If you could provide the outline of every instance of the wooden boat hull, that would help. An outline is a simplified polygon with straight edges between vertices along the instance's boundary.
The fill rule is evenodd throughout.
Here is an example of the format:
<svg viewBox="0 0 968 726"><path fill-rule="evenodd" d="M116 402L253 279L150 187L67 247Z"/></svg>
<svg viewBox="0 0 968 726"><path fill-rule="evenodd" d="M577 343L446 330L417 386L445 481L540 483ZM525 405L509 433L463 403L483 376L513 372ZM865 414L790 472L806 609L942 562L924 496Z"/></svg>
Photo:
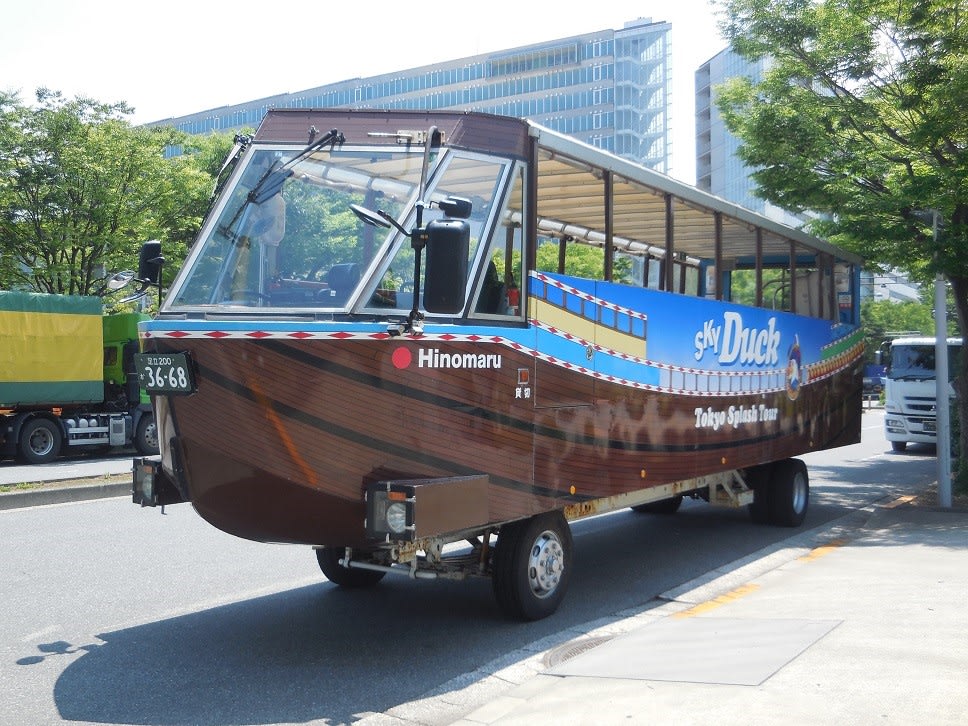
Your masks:
<svg viewBox="0 0 968 726"><path fill-rule="evenodd" d="M485 474L489 477L487 522L498 523L582 502L729 469L738 469L859 440L861 369L858 351L842 356L822 378L802 386L793 399L787 389L704 395L622 380L543 354L523 343L541 334L538 326L520 326L497 335L431 333L420 338L394 338L374 327L320 323L308 330L241 324L230 330L154 324L145 349L156 352L187 352L196 366L196 390L192 395L159 397L156 402L163 446L176 450L185 490L201 517L227 532L253 540L366 547L364 492L367 483L387 479L421 479Z"/></svg>

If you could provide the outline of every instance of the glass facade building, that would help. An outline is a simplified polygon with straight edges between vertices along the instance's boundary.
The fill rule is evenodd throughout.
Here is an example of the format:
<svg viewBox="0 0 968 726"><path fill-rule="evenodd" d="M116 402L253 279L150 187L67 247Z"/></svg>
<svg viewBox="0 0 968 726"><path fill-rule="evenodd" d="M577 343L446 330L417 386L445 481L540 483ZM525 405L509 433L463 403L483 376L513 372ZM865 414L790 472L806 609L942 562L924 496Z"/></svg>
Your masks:
<svg viewBox="0 0 968 726"><path fill-rule="evenodd" d="M695 73L696 105L696 186L700 189L742 206L788 226L800 227L805 219L773 205L754 194L755 183L750 177L751 169L743 163L737 154L740 141L727 130L716 106L715 87L732 77L748 77L755 83L761 80L767 68L767 61L750 62L729 49L725 49L703 64Z"/></svg>
<svg viewBox="0 0 968 726"><path fill-rule="evenodd" d="M465 110L528 118L540 124L663 173L669 173L671 154L671 71L670 24L645 18L626 23L621 30L606 30L364 78L358 78L159 121L149 125L169 125L196 134L256 127L269 108L343 108L431 110Z"/></svg>

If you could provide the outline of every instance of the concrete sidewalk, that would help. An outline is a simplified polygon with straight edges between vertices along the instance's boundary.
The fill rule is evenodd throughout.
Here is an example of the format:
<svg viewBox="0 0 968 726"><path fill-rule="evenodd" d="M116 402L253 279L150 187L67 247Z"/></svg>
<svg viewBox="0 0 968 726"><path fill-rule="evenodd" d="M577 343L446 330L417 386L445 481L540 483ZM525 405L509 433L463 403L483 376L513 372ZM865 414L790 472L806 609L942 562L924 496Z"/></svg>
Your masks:
<svg viewBox="0 0 968 726"><path fill-rule="evenodd" d="M590 724L861 724L966 724L968 714L968 511L930 509L898 503L858 513L856 520L799 536L774 552L762 552L717 574L664 594L643 609L574 633L566 643L554 637L437 690L426 698L363 719L363 724Z"/></svg>

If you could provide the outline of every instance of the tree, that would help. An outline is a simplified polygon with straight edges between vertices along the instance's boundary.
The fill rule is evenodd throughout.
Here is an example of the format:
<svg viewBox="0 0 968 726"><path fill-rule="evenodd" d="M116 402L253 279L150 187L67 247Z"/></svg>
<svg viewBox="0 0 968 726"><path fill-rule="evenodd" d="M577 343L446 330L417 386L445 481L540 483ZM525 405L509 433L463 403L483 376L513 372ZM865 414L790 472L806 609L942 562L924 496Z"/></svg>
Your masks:
<svg viewBox="0 0 968 726"><path fill-rule="evenodd" d="M537 270L558 272L559 245L566 244L564 274L591 279L604 279L604 252L603 248L570 240L545 239L538 244L537 253ZM627 256L616 256L613 261L612 279L616 282L632 284L632 260Z"/></svg>
<svg viewBox="0 0 968 726"><path fill-rule="evenodd" d="M760 83L738 78L722 87L717 103L728 129L741 140L740 157L750 166L761 197L792 211L813 210L823 216L811 223L811 231L857 252L874 263L906 270L914 277L929 280L939 271L951 285L960 335L968 332L968 159L968 117L959 110L968 93L968 2L959 0L722 0L724 33L737 53L751 60L767 59L767 69ZM956 380L962 451L968 451L968 356L962 356ZM939 210L945 223L937 247L920 211ZM959 480L968 484L968 457L961 457Z"/></svg>
<svg viewBox="0 0 968 726"><path fill-rule="evenodd" d="M214 175L210 157L216 147L232 143L192 138L172 128L132 127L123 116L131 112L125 103L105 104L81 97L66 101L59 93L40 89L35 107L24 106L15 95L0 94L0 288L18 287L46 293L91 294L116 270L136 268L140 244L147 239L159 239L166 243L167 279L173 274L197 230L211 194ZM164 153L180 144L191 153L177 155Z"/></svg>
<svg viewBox="0 0 968 726"><path fill-rule="evenodd" d="M899 303L886 300L864 300L861 305L861 318L865 343L865 355L867 362L874 363L876 354L892 333L906 332L911 334L928 336L934 334L934 319L931 306L925 303L909 301Z"/></svg>

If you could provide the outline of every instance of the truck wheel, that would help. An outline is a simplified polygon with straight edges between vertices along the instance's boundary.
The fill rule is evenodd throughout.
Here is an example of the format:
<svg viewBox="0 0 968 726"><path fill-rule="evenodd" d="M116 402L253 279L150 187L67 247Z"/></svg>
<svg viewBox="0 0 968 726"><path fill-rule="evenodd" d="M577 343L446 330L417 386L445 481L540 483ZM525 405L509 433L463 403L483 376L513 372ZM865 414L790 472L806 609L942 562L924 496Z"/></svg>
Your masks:
<svg viewBox="0 0 968 726"><path fill-rule="evenodd" d="M632 506L631 509L636 512L653 514L670 515L676 513L680 507L683 500L683 495L676 495L670 498L644 504Z"/></svg>
<svg viewBox="0 0 968 726"><path fill-rule="evenodd" d="M569 526L560 512L551 512L503 526L500 531L493 561L493 588L498 605L507 616L523 620L537 620L554 613L565 595L570 575L572 561L572 538Z"/></svg>
<svg viewBox="0 0 968 726"><path fill-rule="evenodd" d="M19 441L19 450L20 458L27 463L36 464L46 463L54 459L59 453L62 442L62 434L58 424L46 418L34 418L24 424L21 429Z"/></svg>
<svg viewBox="0 0 968 726"><path fill-rule="evenodd" d="M891 441L892 450L895 452L903 452L906 450L907 442L905 441Z"/></svg>
<svg viewBox="0 0 968 726"><path fill-rule="evenodd" d="M158 433L153 414L146 414L140 417L137 427L134 443L136 448L139 453L146 456L157 455L160 451L159 446Z"/></svg>
<svg viewBox="0 0 968 726"><path fill-rule="evenodd" d="M344 556L345 547L324 547L316 549L316 555L319 566L325 577L332 583L345 588L362 588L374 585L384 578L385 573L380 571L347 568L339 564L339 560Z"/></svg>
<svg viewBox="0 0 968 726"><path fill-rule="evenodd" d="M771 523L778 526L796 527L801 525L806 515L809 501L809 485L807 469L804 463L797 459L787 459L776 463L773 470L773 486L770 498Z"/></svg>
<svg viewBox="0 0 968 726"><path fill-rule="evenodd" d="M753 490L754 496L753 502L748 505L748 510L751 520L757 524L767 524L771 522L771 492L770 485L773 468L771 464L764 464L745 470L747 485Z"/></svg>

